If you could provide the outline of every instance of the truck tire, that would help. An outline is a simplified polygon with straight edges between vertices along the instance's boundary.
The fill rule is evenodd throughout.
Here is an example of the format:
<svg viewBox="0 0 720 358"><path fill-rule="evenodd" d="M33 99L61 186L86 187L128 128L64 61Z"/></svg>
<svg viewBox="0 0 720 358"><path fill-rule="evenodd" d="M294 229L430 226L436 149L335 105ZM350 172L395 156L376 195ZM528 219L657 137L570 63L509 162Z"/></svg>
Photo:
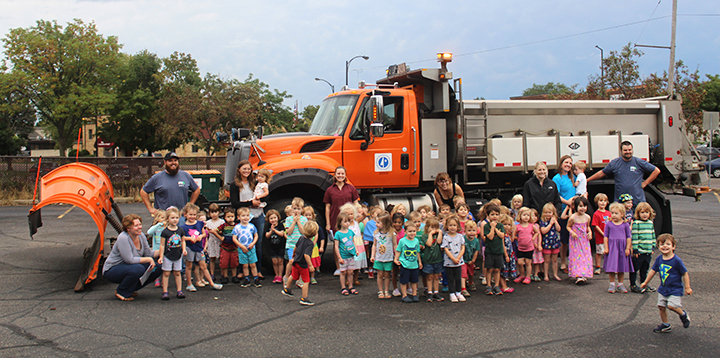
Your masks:
<svg viewBox="0 0 720 358"><path fill-rule="evenodd" d="M268 211L272 209L277 210L280 214L281 222L284 222L285 216L285 207L291 204L293 198L281 198L274 201L268 201L265 212L266 216ZM325 209L324 205L319 205L312 202L306 201L304 206L312 206L316 214L316 221L320 229L325 229ZM269 245L266 245L263 241L263 257L264 265L267 264L273 267L269 256ZM266 224L267 222L267 216L266 218ZM321 259L323 255L321 254Z"/></svg>
<svg viewBox="0 0 720 358"><path fill-rule="evenodd" d="M662 232L664 216L660 205L657 199L650 193L646 191L645 196L646 194L646 202L651 206L655 213L655 217L653 221L656 236L661 234Z"/></svg>

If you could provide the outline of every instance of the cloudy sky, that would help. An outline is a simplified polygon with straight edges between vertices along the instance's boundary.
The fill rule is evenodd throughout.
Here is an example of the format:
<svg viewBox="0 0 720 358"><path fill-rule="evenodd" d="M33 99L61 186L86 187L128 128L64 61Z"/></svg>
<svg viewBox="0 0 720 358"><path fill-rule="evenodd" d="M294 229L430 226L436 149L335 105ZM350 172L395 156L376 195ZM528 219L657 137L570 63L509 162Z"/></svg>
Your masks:
<svg viewBox="0 0 720 358"><path fill-rule="evenodd" d="M208 73L243 80L251 73L274 88L288 92L301 106L320 103L329 92L329 85L313 80L320 77L332 83L338 91L345 82L345 61L357 55L368 55L370 60L356 59L350 65L350 84L363 80L372 83L384 76L389 65L405 62L413 69L438 67L434 57L437 52L454 52L455 58L449 69L463 80L464 98L508 99L536 83L558 82L585 87L589 75L599 74L600 52L595 46L603 48L606 55L629 43L665 46L670 45L672 0L617 0L591 1L569 0L541 1L329 1L156 1L0 0L0 29L3 39L11 28L34 26L37 20L56 20L62 25L77 17L86 22L94 21L102 34L118 36L124 52L133 54L145 49L164 57L176 51L187 53L197 60L202 74ZM682 59L691 70L698 69L701 74L720 74L720 0L679 0L677 26L677 59ZM669 50L645 48L639 63L642 74L667 72L669 61Z"/></svg>

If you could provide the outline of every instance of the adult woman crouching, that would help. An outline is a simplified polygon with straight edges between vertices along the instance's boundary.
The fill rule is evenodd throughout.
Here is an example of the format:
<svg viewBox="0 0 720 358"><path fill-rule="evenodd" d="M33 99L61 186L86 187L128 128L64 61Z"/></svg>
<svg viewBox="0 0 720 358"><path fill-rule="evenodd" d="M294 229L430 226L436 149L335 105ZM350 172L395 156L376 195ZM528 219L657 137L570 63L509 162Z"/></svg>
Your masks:
<svg viewBox="0 0 720 358"><path fill-rule="evenodd" d="M151 250L142 229L142 219L137 214L129 214L122 219L123 232L118 235L117 240L104 264L102 274L110 282L119 284L115 292L115 296L122 301L133 301L139 289L152 282L162 274L162 270L156 267L156 259L160 252ZM155 268L143 285L140 279L149 268Z"/></svg>

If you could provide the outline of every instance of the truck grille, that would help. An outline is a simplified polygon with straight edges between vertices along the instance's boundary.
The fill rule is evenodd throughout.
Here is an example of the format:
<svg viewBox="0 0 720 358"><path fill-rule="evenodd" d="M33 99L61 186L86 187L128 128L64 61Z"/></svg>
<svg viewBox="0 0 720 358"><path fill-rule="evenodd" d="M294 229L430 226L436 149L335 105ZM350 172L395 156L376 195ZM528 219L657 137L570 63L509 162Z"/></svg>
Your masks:
<svg viewBox="0 0 720 358"><path fill-rule="evenodd" d="M300 149L300 153L315 152L321 152L326 150L330 148L333 143L334 143L335 139L326 139L328 140L323 140L312 142L307 143Z"/></svg>

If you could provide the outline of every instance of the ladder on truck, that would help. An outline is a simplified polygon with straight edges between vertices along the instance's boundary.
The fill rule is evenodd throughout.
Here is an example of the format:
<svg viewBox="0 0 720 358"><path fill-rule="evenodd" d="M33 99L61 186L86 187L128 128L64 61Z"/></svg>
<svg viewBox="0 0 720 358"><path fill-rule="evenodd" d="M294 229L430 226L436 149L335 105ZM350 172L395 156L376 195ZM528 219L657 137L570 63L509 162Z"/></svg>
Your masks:
<svg viewBox="0 0 720 358"><path fill-rule="evenodd" d="M489 177L487 147L487 108L483 103L483 107L473 108L467 108L462 97L462 78L454 79L454 87L459 100L459 108L458 119L460 123L461 147L461 152L463 167L463 183L467 185L481 185L489 183ZM482 177L470 178L470 170L473 174L477 174Z"/></svg>

